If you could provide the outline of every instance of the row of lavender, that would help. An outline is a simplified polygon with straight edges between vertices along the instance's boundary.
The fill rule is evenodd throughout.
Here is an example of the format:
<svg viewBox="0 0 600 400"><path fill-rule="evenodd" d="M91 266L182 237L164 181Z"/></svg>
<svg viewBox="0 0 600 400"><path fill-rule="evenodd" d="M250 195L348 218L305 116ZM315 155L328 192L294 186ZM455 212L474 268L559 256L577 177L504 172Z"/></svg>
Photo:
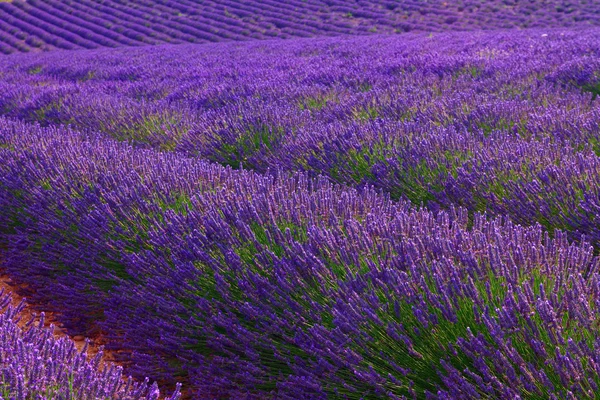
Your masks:
<svg viewBox="0 0 600 400"><path fill-rule="evenodd" d="M416 0L399 2L387 0L355 1L339 0L288 0L284 1L264 0L241 1L235 0L198 2L187 0L133 1L105 0L100 3L92 0L71 1L63 0L16 0L9 2L0 2L0 54L37 49L71 49L124 46L164 43L201 42L350 34L387 33L415 31L470 30L474 29L591 26L600 26L599 5L592 1L578 0L565 3L561 0L547 1L543 3L500 0L482 2L469 0L452 1L432 0L426 1Z"/></svg>
<svg viewBox="0 0 600 400"><path fill-rule="evenodd" d="M113 348L133 363L129 372L167 382L186 381L198 398L411 398L453 399L538 397L560 399L593 398L600 388L600 313L600 263L587 243L570 244L560 231L552 238L539 227L520 227L505 219L487 220L477 213L471 222L464 208L437 213L415 209L369 190L344 189L302 174L266 176L189 159L177 154L136 148L97 135L0 119L0 228L8 245L7 268L12 277L37 288L38 296L63 313L65 324L71 331L104 328Z"/></svg>
<svg viewBox="0 0 600 400"><path fill-rule="evenodd" d="M158 400L160 395L157 385L148 386L148 381L137 383L130 378L126 381L122 379L122 368L113 366L100 367L101 351L91 361L86 358L86 347L79 353L72 341L64 338L56 339L52 333L52 327L44 329L44 314L37 325L32 320L24 327L19 326L20 314L24 304L12 308L10 296L0 289L0 398L16 400L37 399L77 399L84 400L113 399L134 400L139 399ZM177 400L180 396L178 390L168 400Z"/></svg>
<svg viewBox="0 0 600 400"><path fill-rule="evenodd" d="M594 29L581 32L528 30L523 32L442 34L431 38L422 35L260 43L157 47L129 50L78 52L65 59L62 53L7 58L0 61L0 114L44 124L71 124L79 129L100 132L144 146L196 156L227 165L260 171L304 171L328 176L333 181L355 187L370 185L388 192L395 199L403 197L437 210L459 204L469 210L509 216L516 222L529 225L539 223L549 230L562 229L579 238L583 235L595 243L600 239L600 180L600 109L595 98L600 92L600 30Z"/></svg>

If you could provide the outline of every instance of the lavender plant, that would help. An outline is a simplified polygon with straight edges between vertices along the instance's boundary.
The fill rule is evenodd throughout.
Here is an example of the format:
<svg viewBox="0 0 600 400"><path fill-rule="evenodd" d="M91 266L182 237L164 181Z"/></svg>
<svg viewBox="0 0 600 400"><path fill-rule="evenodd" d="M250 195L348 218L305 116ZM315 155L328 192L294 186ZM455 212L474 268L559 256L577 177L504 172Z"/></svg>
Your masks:
<svg viewBox="0 0 600 400"><path fill-rule="evenodd" d="M405 198L435 210L460 205L470 211L509 216L516 222L529 225L540 222L547 230L564 229L575 240L584 236L595 244L600 238L597 215L597 157L600 151L598 102L594 100L598 79L598 30L533 30L510 32L445 34L432 38L426 36L330 39L192 47L182 46L71 54L66 62L60 53L5 58L1 65L5 73L1 83L0 111L7 116L47 124L68 124L83 130L97 131L137 145L196 156L225 165L260 171L305 171L314 176L321 174L335 182L354 187L373 186L390 194L393 199Z"/></svg>
<svg viewBox="0 0 600 400"><path fill-rule="evenodd" d="M238 171L174 154L134 148L102 137L60 128L44 128L2 119L0 133L2 228L9 248L8 272L16 278L39 288L41 296L64 312L69 329L88 329L98 322L110 333L113 348L129 349L130 372L166 381L185 380L198 398L233 397L260 398L516 398L593 398L598 386L597 347L598 262L589 243L570 243L564 233L556 232L552 238L539 226L522 227L502 218L489 220L476 213L471 227L466 209L435 213L396 202L369 189L355 191L301 175L262 176L248 171ZM93 315L93 320L75 317Z"/></svg>
<svg viewBox="0 0 600 400"><path fill-rule="evenodd" d="M113 366L99 366L103 351L99 352L89 361L86 356L87 343L82 351L78 352L73 342L66 338L55 338L52 332L54 327L44 328L44 313L40 314L40 319L37 324L32 320L22 327L18 324L21 318L20 314L24 306L23 302L12 308L10 295L0 288L0 398L20 400L31 399L63 399L70 398L95 400L100 399L117 399L131 400L138 399L157 400L161 397L156 383L150 385L147 378L143 383L133 381L130 376L126 381L122 376L122 368ZM167 399L176 400L180 398L179 388Z"/></svg>

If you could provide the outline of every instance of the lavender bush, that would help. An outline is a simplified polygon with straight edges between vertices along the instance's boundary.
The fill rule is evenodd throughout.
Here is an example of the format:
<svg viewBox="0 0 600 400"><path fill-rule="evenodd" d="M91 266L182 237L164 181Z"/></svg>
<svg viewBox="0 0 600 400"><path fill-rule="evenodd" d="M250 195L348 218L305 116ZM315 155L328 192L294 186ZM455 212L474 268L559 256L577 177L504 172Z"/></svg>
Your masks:
<svg viewBox="0 0 600 400"><path fill-rule="evenodd" d="M159 400L160 393L156 384L149 385L147 379L142 383L132 381L130 376L127 381L122 378L122 367L108 366L99 366L103 351L99 352L89 361L86 356L87 343L82 351L78 352L71 340L64 338L55 338L52 333L53 327L44 328L44 313L36 325L32 319L23 328L18 324L24 304L22 301L17 307L11 307L11 297L0 288L0 398L17 400L34 399L115 399L132 400L136 399ZM181 397L178 388L168 400L176 400Z"/></svg>
<svg viewBox="0 0 600 400"><path fill-rule="evenodd" d="M96 135L59 128L45 128L0 119L2 229L9 240L8 272L17 279L35 286L48 301L66 314L69 329L90 329L95 321L78 317L90 315L110 332L113 347L128 349L133 373L167 381L184 379L198 398L361 398L373 396L395 398L514 398L518 397L593 398L598 386L598 261L588 243L571 244L559 230L551 237L538 226L522 227L502 218L489 220L477 213L471 223L464 208L436 213L412 208L369 190L355 191L301 175L261 176L167 153L133 148Z"/></svg>
<svg viewBox="0 0 600 400"><path fill-rule="evenodd" d="M137 145L199 157L225 165L260 171L301 171L328 176L332 181L355 187L371 185L390 194L393 199L405 198L434 209L462 206L470 211L509 216L516 222L529 225L540 222L547 230L564 229L572 239L600 240L597 191L600 115L596 96L600 79L598 29L582 31L536 30L481 33L441 34L432 38L422 35L289 41L238 45L178 46L119 51L78 52L65 59L62 53L8 57L0 61L4 76L0 82L0 112L13 118L45 124L69 124L79 129L100 132Z"/></svg>

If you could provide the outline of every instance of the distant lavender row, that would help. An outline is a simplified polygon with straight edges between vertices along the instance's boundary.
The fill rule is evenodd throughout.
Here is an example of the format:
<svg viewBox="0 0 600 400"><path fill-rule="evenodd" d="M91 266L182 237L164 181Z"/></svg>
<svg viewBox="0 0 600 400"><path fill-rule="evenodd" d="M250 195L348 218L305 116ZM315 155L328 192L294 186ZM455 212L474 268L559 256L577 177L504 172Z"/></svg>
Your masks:
<svg viewBox="0 0 600 400"><path fill-rule="evenodd" d="M393 195L435 208L462 205L469 210L509 216L516 222L527 224L542 223L549 231L558 228L572 233L573 239L585 235L595 243L600 239L599 200L600 166L600 100L594 99L600 92L600 30L592 29L584 31L534 30L515 32L440 34L431 38L420 35L342 39L299 40L282 42L183 46L85 52L74 54L53 53L37 56L11 56L0 61L0 114L44 124L71 124L80 129L97 131L141 145L198 156L218 163L260 171L307 171L328 176L333 181L356 187L372 185Z"/></svg>
<svg viewBox="0 0 600 400"><path fill-rule="evenodd" d="M539 397L557 399L593 398L600 386L600 313L600 264L589 244L570 244L560 231L552 238L539 227L521 227L502 219L488 221L476 213L470 228L464 208L436 214L391 201L369 190L347 190L301 175L262 176L157 151L138 149L95 135L84 135L63 128L41 128L0 118L0 228L8 245L8 270L12 277L37 287L38 295L63 312L68 329L90 329L97 320L108 334L114 348L124 348L134 364L130 372L171 381L182 378L196 390L196 398L366 398L370 397L451 399Z"/></svg>
<svg viewBox="0 0 600 400"><path fill-rule="evenodd" d="M552 0L541 3L500 0L484 1L462 0L458 1L422 0L399 1L381 0L359 1L337 0L285 1L263 0L240 1L234 0L197 2L188 0L130 1L107 0L100 2L85 0L75 2L63 0L16 0L9 2L0 2L0 53L11 53L17 51L111 47L148 44L191 42L195 43L237 40L302 37L347 34L398 33L410 31L436 32L446 30L471 30L478 29L600 26L600 5L593 1L577 0L565 3L561 0Z"/></svg>
<svg viewBox="0 0 600 400"><path fill-rule="evenodd" d="M150 386L147 381L140 383L133 382L130 377L126 382L122 378L122 368L113 366L100 366L101 351L89 361L86 357L86 347L80 354L71 340L64 338L55 338L52 333L52 329L43 328L43 312L38 326L31 320L23 329L18 324L23 303L16 307L10 307L11 300L10 295L4 293L4 289L0 289L0 398L17 400L34 399L65 399L74 398L80 400L114 399L131 400L139 399L158 400L160 393L156 384ZM176 400L180 398L178 389L168 400Z"/></svg>

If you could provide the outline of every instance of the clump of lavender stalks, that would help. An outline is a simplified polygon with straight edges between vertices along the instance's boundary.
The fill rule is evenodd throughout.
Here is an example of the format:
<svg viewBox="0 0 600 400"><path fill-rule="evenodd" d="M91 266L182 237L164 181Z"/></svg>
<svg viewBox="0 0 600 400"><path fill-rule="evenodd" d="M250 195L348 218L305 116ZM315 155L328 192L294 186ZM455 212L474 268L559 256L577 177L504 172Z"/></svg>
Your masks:
<svg viewBox="0 0 600 400"><path fill-rule="evenodd" d="M150 385L148 379L143 382L134 382L130 377L126 380L122 379L122 367L113 365L100 365L102 354L101 350L89 361L86 356L87 342L82 351L78 352L73 342L67 338L55 338L52 333L52 328L44 328L44 314L42 313L38 324L32 319L23 328L18 325L24 305L23 301L16 307L11 306L11 297L0 288L0 400L51 399L121 399L125 400L142 399L160 399L160 393L156 383ZM176 389L168 400L178 400L181 396L179 383Z"/></svg>

